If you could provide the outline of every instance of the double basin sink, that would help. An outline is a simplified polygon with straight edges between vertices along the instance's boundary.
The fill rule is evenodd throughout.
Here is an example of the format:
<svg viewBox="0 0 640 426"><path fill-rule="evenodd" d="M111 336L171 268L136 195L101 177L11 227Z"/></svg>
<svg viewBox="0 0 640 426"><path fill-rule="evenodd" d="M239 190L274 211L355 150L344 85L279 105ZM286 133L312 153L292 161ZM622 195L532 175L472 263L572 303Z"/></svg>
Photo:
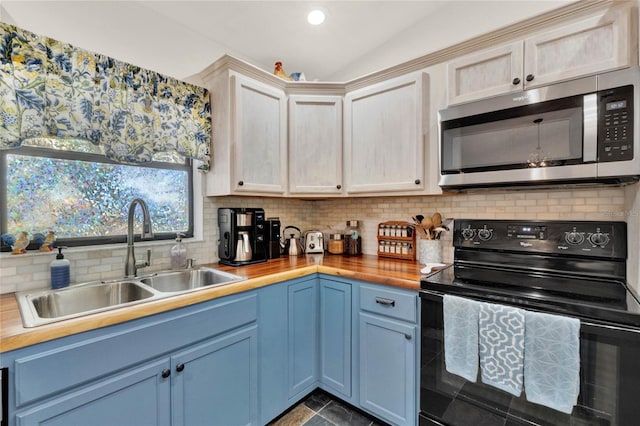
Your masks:
<svg viewBox="0 0 640 426"><path fill-rule="evenodd" d="M109 310L173 296L201 289L220 286L245 280L246 278L212 268L200 267L191 269L165 271L149 275L106 282L92 282L74 285L64 289L19 292L16 295L24 326L32 327Z"/></svg>

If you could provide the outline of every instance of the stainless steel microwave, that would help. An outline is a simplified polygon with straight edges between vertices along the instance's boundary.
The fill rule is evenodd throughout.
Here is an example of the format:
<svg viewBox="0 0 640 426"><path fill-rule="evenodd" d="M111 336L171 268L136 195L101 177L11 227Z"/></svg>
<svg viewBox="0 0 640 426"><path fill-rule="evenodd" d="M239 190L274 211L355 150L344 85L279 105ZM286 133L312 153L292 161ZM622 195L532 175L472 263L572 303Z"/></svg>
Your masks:
<svg viewBox="0 0 640 426"><path fill-rule="evenodd" d="M619 184L637 181L640 176L640 158L639 133L636 124L640 122L640 69L632 68L565 82L451 107L439 112L440 140L440 186L446 189L459 189L477 187L593 183L599 182Z"/></svg>

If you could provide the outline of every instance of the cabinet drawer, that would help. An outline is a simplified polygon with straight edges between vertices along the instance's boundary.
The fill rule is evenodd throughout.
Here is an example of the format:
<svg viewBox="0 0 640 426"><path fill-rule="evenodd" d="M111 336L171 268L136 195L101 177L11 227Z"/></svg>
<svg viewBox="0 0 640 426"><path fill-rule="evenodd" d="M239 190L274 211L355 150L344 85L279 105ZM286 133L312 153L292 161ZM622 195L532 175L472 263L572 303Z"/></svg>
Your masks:
<svg viewBox="0 0 640 426"><path fill-rule="evenodd" d="M361 286L360 309L411 322L416 322L417 307L417 295L413 293L373 286Z"/></svg>

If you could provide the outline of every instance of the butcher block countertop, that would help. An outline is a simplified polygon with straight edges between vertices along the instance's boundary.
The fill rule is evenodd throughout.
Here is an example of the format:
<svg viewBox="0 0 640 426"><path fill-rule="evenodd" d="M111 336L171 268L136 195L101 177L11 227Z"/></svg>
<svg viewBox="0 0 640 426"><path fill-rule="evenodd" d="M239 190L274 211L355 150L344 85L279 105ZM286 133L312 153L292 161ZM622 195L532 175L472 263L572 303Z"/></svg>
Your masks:
<svg viewBox="0 0 640 426"><path fill-rule="evenodd" d="M422 265L411 261L379 258L373 255L350 257L327 255L311 255L307 256L291 257L287 256L252 265L237 267L214 264L205 265L247 277L247 280L218 287L207 288L175 296L108 311L31 328L23 328L22 321L14 293L0 295L0 352L5 352L50 340L123 322L250 290L276 283L316 273L320 273L419 291Z"/></svg>

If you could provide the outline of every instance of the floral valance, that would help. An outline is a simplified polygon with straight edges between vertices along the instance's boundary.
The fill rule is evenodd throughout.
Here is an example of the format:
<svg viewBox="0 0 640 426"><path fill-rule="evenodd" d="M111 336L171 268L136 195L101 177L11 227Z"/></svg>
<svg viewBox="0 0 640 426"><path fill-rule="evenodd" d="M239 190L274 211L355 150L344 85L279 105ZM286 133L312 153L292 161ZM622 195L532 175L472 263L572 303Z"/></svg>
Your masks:
<svg viewBox="0 0 640 426"><path fill-rule="evenodd" d="M208 170L211 135L210 101L207 90L106 56L91 52L0 22L0 149L17 147L30 138L80 138L101 146L106 156L114 161L133 164L151 162L155 152L175 151L184 156L202 161L201 170Z"/></svg>

